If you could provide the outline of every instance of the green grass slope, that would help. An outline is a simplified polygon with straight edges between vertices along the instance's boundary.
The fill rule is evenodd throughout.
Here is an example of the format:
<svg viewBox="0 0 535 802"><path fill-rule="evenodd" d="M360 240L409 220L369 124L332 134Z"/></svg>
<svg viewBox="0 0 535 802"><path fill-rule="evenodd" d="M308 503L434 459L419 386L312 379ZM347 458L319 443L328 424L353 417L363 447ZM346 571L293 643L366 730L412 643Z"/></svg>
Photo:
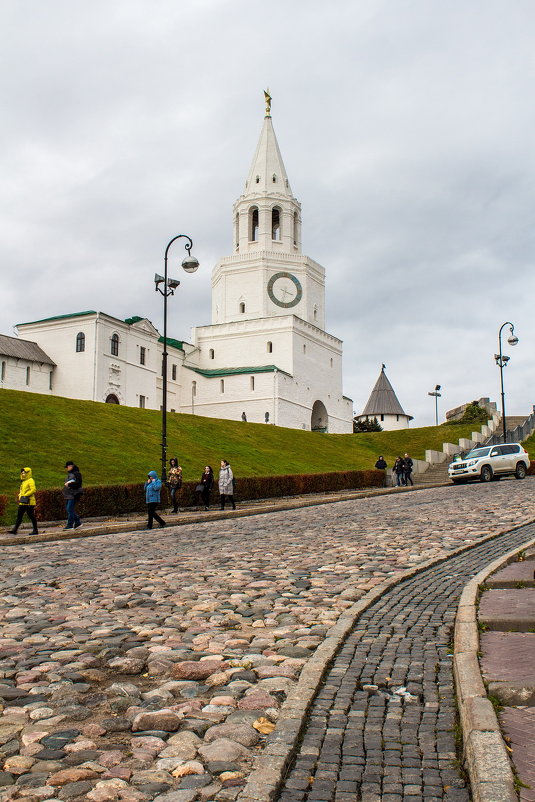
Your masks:
<svg viewBox="0 0 535 802"><path fill-rule="evenodd" d="M31 466L39 489L61 487L66 459L73 459L80 467L87 485L143 482L149 469L159 470L161 414L156 411L0 389L0 492L12 497L17 489L20 467ZM397 455L407 451L415 458L423 459L426 447L441 450L443 442L456 442L459 437L470 437L473 425L432 427L391 432L340 435L307 432L268 425L229 421L190 415L169 413L168 418L168 457L177 455L184 471L184 479L197 479L207 463L217 471L221 458L229 459L237 476L313 473L352 469L368 469L373 467L378 455L382 453L390 466Z"/></svg>

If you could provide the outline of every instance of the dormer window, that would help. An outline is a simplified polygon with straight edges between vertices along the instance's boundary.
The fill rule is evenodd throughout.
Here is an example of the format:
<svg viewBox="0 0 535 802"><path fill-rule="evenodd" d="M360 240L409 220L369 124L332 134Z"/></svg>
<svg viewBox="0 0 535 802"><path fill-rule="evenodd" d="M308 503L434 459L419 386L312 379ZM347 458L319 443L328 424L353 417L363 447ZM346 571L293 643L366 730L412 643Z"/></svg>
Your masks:
<svg viewBox="0 0 535 802"><path fill-rule="evenodd" d="M245 302L240 302L239 306L239 310L241 314L245 313L246 309L246 307Z"/></svg>
<svg viewBox="0 0 535 802"><path fill-rule="evenodd" d="M276 174L273 174L272 178L272 182L275 183L276 183L277 179Z"/></svg>
<svg viewBox="0 0 535 802"><path fill-rule="evenodd" d="M257 175L255 180L257 185L259 182L260 184L260 177L261 176Z"/></svg>

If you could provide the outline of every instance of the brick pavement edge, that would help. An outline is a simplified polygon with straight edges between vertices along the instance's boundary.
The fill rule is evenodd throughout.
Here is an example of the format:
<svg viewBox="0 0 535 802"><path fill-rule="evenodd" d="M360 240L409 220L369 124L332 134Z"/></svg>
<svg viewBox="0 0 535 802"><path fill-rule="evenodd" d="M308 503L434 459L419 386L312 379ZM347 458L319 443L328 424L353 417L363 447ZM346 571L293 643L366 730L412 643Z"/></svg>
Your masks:
<svg viewBox="0 0 535 802"><path fill-rule="evenodd" d="M252 771L243 789L237 798L237 802L274 802L305 727L307 715L323 679L341 646L355 626L360 616L386 592L401 582L416 575L457 555L535 522L530 519L514 527L502 530L478 541L454 550L445 556L424 562L379 585L365 595L343 614L329 631L324 641L304 667L293 691L282 706L276 728L264 751L255 758ZM493 562L474 577L463 590L459 606L468 607L472 604L473 614L469 617L476 627L475 605L479 585L496 567L513 559L517 553L535 544L535 539ZM480 797L474 797L474 802L519 802L512 784L513 796L509 795L509 784L502 781L500 772L500 780L496 782L480 782ZM470 720L488 724L495 719L499 740L493 738L494 751L498 752L500 745L507 757L499 726L493 709L485 696L479 700L490 705L491 711L484 704ZM473 757L474 767L482 767L485 740L477 740L474 736L470 753ZM507 768L513 783L513 775L507 758ZM474 642L472 636L463 644L467 646ZM479 673L479 682L484 691L483 681ZM302 712L296 719L296 708ZM476 647L476 666L479 671ZM287 722L291 724L287 730Z"/></svg>

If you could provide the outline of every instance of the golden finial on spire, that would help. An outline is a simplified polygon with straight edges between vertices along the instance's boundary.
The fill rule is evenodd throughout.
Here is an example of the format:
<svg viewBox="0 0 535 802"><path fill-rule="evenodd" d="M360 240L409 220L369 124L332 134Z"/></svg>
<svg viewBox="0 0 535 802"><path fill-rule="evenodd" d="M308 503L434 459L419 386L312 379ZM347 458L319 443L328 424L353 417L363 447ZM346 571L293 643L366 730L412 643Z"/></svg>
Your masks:
<svg viewBox="0 0 535 802"><path fill-rule="evenodd" d="M268 90L264 90L265 104L266 102L265 116L270 118L271 114L271 100L272 100L271 96L269 92L269 88L266 89Z"/></svg>

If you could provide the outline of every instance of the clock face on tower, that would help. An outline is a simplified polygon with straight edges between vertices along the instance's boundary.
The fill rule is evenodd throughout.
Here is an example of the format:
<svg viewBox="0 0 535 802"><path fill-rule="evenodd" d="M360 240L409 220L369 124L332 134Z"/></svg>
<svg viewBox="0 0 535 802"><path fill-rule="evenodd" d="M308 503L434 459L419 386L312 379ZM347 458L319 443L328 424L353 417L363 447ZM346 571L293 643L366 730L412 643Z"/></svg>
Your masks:
<svg viewBox="0 0 535 802"><path fill-rule="evenodd" d="M288 272L279 272L272 275L267 286L267 292L270 299L276 305L283 308L290 308L298 304L302 298L303 291L299 280L292 274Z"/></svg>

